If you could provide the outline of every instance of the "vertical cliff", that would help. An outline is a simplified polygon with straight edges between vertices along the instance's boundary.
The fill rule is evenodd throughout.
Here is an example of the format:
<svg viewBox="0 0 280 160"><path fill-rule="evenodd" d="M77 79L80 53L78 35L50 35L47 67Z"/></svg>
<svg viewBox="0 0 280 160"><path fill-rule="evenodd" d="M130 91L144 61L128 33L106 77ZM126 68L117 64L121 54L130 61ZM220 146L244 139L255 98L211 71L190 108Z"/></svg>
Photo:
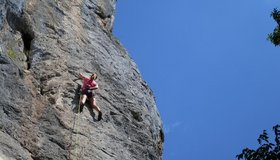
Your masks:
<svg viewBox="0 0 280 160"><path fill-rule="evenodd" d="M149 87L142 78L136 65L122 46L111 34L114 18L116 0L0 0L0 159L47 160L53 159L58 160L74 159L93 160L117 160L162 159L163 132L161 119L157 110L153 94ZM103 118L100 122L96 120L97 114L88 107L80 114L75 114L75 108L79 102L79 92L81 83L78 79L78 73L90 74L97 73L99 88L96 92L97 103L103 112Z"/></svg>

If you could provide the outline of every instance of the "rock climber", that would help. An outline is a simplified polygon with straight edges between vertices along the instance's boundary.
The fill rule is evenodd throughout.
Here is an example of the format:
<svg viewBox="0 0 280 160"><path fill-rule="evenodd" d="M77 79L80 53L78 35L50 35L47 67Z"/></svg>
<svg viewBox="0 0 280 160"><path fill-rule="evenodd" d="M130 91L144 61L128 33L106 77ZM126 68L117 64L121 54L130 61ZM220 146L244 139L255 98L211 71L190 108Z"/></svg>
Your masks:
<svg viewBox="0 0 280 160"><path fill-rule="evenodd" d="M102 118L102 113L100 109L96 104L95 94L93 93L93 89L94 90L98 89L98 85L95 80L97 79L97 74L93 73L90 77L86 77L80 73L79 76L82 81L83 81L82 88L80 103L80 111L81 113L83 109L85 104L86 100L89 100L90 106L94 109L98 111L98 120L99 122Z"/></svg>

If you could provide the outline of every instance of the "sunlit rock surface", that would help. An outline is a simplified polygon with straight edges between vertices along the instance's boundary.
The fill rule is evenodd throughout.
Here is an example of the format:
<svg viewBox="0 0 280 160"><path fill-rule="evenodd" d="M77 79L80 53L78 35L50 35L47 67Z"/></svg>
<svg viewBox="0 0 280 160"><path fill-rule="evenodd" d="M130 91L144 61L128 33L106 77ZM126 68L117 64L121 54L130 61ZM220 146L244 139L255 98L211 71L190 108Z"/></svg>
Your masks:
<svg viewBox="0 0 280 160"><path fill-rule="evenodd" d="M163 142L164 138L161 121L152 92L146 83L142 78L136 65L117 39L111 34L113 26L116 0L0 0L0 159L7 160L67 160L72 159L95 160L117 160L162 159ZM97 121L97 113L88 107L80 114L75 114L79 101L79 93L81 82L78 77L79 72L88 75L97 72L99 88L96 92L97 103L103 112L103 117L102 121Z"/></svg>

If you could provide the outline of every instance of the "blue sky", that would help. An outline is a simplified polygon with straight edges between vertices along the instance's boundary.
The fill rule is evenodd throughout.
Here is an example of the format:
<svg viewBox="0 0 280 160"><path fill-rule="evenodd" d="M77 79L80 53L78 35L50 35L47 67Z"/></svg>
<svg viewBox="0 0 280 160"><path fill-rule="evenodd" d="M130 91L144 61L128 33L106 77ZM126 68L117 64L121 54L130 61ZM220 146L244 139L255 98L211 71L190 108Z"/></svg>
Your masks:
<svg viewBox="0 0 280 160"><path fill-rule="evenodd" d="M134 1L118 0L114 30L114 34L121 41L137 64L143 76L154 92L165 130L165 139L163 160L234 160L244 147L257 148L257 138L263 129L271 130L275 124L280 124L280 48L273 45L266 39L268 33L272 32L276 24L270 16L272 9L279 6L279 0L214 0L210 1L202 0L148 0Z"/></svg>

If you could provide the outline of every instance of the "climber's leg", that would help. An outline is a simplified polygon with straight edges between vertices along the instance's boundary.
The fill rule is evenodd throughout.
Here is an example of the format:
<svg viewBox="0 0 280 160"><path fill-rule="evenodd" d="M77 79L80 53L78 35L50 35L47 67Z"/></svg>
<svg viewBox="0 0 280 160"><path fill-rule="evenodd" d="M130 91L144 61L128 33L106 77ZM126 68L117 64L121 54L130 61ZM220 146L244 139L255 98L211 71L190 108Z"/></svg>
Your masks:
<svg viewBox="0 0 280 160"><path fill-rule="evenodd" d="M87 95L86 94L82 94L80 98L80 105L79 103L80 107L80 111L78 112L82 112L87 98Z"/></svg>
<svg viewBox="0 0 280 160"><path fill-rule="evenodd" d="M93 96L91 99L90 97L90 104L92 108L98 111L98 120L99 122L102 118L102 113L100 109L96 104L96 100Z"/></svg>

